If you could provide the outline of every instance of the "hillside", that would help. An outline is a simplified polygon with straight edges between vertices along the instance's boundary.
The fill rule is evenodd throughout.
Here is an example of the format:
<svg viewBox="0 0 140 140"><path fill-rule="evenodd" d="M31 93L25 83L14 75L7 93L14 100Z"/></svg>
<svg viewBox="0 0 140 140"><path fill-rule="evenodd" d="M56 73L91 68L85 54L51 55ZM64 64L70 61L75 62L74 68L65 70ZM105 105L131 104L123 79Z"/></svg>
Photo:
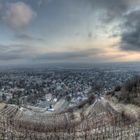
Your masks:
<svg viewBox="0 0 140 140"><path fill-rule="evenodd" d="M3 140L9 140L13 139L24 140L34 140L32 139L41 140L114 140L121 139L123 140L128 139L132 140L140 138L140 124L139 119L136 120L129 117L124 116L119 112L112 106L111 102L103 97L99 98L96 98L92 104L90 104L87 102L82 103L82 108L76 107L57 113L37 112L33 109L28 109L23 107L19 107L15 105L0 104L0 138Z"/></svg>
<svg viewBox="0 0 140 140"><path fill-rule="evenodd" d="M136 76L138 77L135 77L127 81L127 82L120 86L116 86L114 90L115 91L113 91L109 93L108 92L108 96L109 96L116 99L118 102L126 104L132 104L140 107L140 76Z"/></svg>

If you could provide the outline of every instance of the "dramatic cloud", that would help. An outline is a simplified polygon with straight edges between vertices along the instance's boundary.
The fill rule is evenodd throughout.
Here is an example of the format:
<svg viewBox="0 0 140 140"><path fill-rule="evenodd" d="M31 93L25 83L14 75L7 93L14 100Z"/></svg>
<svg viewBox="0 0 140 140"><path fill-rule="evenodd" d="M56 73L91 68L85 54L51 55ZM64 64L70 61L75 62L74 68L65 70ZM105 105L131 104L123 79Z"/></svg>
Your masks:
<svg viewBox="0 0 140 140"><path fill-rule="evenodd" d="M87 62L91 62L126 61L140 60L139 50L140 52L140 0L58 0L36 0L38 1L30 0L2 0L0 3L0 29L2 32L0 36L0 44L10 44L8 45L0 45L0 62L3 61L3 63L10 61L31 61L35 63L38 62ZM34 24L33 20L37 12L37 16Z"/></svg>
<svg viewBox="0 0 140 140"><path fill-rule="evenodd" d="M122 29L121 40L120 47L125 50L130 50L135 51L139 50L140 52L140 8L138 9L136 9L129 12L125 15L124 16L125 22L123 24Z"/></svg>
<svg viewBox="0 0 140 140"><path fill-rule="evenodd" d="M107 21L111 21L118 18L122 18L124 14L125 13L131 9L132 8L136 7L140 4L140 0L116 0L118 1L110 0L88 0L92 6L93 8L93 10L101 12L101 13L105 15L102 18L106 20Z"/></svg>
<svg viewBox="0 0 140 140"><path fill-rule="evenodd" d="M95 49L87 49L79 51L67 52L56 52L43 54L36 58L42 60L47 60L51 61L56 60L54 61L61 60L65 60L63 61L68 60L75 60L79 59L79 60L83 58L88 58L92 56L95 56L96 58L96 55L104 53L99 49L93 48Z"/></svg>
<svg viewBox="0 0 140 140"><path fill-rule="evenodd" d="M8 45L0 45L0 50L1 48L0 55L0 61L6 61L4 62L15 60L34 60L40 62L45 61L56 62L67 61L71 60L78 61L76 60L80 61L84 59L87 60L85 59L91 60L90 57L93 56L96 58L98 54L104 53L100 50L96 49L87 49L79 51L74 51L68 52L70 51L64 52L39 52L40 50L38 48L27 45L19 44L10 44Z"/></svg>
<svg viewBox="0 0 140 140"><path fill-rule="evenodd" d="M2 20L7 23L7 24L13 28L20 28L25 26L28 25L36 14L31 8L31 7L26 4L22 2L19 2L15 3L10 3L6 5L2 5L0 6L1 16L0 14L1 20Z"/></svg>
<svg viewBox="0 0 140 140"><path fill-rule="evenodd" d="M123 14L126 10L127 12L128 7L130 7L130 3L129 0L116 0L118 1L110 0L89 0L89 1L91 4L94 10L101 12L104 16L100 17L106 22L109 22L119 17L120 18Z"/></svg>
<svg viewBox="0 0 140 140"><path fill-rule="evenodd" d="M72 63L81 62L86 62L90 63L101 62L108 62L114 60L114 61L122 59L126 59L131 56L130 55L126 53L120 52L119 50L115 49L107 48L109 49L102 49L94 48L88 49L90 48L78 50L74 49L71 49L71 51L68 50L64 51L50 51L35 47L29 45L17 44L10 44L8 45L0 45L0 50L1 48L0 55L0 62L2 62L4 64L10 62L14 62L18 61L19 63L23 61L30 62L40 63L41 62L45 63L46 62L74 62ZM136 56L135 53L131 57Z"/></svg>
<svg viewBox="0 0 140 140"><path fill-rule="evenodd" d="M118 44L120 48L126 51L136 51L140 50L140 5L140 1L138 0L132 0L134 1L128 0L116 0L118 1L110 0L89 0L89 1L92 5L93 9L96 10L102 15L100 19L102 19L102 23L105 27L109 25L106 23L114 21L117 26L111 29L112 35L113 33L112 37L120 37L120 43ZM115 30L120 30L117 34L113 34L117 31ZM111 26L113 26L112 22L110 25Z"/></svg>
<svg viewBox="0 0 140 140"><path fill-rule="evenodd" d="M0 54L0 61L5 61L9 60L10 61L14 60L29 59L33 58L33 57L36 53L36 52L35 48L27 45L19 44L11 44L7 45L0 45L0 51L1 49Z"/></svg>
<svg viewBox="0 0 140 140"><path fill-rule="evenodd" d="M21 41L44 41L44 39L37 37L34 36L30 34L24 33L18 33L20 34L16 34L15 37L15 38L20 40Z"/></svg>

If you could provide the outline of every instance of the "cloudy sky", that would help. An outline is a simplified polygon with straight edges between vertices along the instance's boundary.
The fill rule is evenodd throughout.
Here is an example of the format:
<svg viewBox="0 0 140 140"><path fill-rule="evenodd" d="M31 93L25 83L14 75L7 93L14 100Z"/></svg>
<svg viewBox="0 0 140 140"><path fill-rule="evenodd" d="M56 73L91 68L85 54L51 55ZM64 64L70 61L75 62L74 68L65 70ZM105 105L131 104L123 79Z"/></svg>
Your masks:
<svg viewBox="0 0 140 140"><path fill-rule="evenodd" d="M63 62L68 63L89 63L112 62L135 61L140 61L140 0L0 0L0 64L28 64L51 63Z"/></svg>

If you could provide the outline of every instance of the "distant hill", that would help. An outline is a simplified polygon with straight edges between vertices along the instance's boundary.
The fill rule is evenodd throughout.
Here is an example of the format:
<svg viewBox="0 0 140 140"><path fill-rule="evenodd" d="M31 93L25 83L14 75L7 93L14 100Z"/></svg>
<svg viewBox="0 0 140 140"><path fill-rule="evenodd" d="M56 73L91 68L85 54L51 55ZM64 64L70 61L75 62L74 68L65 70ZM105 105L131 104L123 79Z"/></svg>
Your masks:
<svg viewBox="0 0 140 140"><path fill-rule="evenodd" d="M116 86L114 90L115 91L113 91L109 93L108 94L108 95L112 95L110 96L115 97L118 101L119 102L127 104L132 104L136 105L140 107L140 76L136 76L131 79L127 81L127 82L120 86Z"/></svg>

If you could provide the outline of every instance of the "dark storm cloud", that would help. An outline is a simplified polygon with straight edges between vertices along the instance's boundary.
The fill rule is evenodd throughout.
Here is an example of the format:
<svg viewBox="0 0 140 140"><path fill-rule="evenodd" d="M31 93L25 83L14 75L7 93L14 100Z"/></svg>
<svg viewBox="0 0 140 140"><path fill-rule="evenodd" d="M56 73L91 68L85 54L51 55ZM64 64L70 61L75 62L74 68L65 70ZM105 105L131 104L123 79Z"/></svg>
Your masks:
<svg viewBox="0 0 140 140"><path fill-rule="evenodd" d="M129 0L116 0L118 1L114 0L88 0L92 6L94 8L92 9L98 10L104 14L105 15L100 18L106 22L109 22L117 18L120 18L123 14L123 13L127 11L127 10L130 6Z"/></svg>
<svg viewBox="0 0 140 140"><path fill-rule="evenodd" d="M125 22L123 23L122 30L121 38L120 47L125 50L140 51L140 9L136 9L136 10L131 11L124 16Z"/></svg>
<svg viewBox="0 0 140 140"><path fill-rule="evenodd" d="M121 33L113 34L112 37L120 36L121 41L120 39L119 47L124 50L129 51L140 51L140 5L140 1L138 0L132 0L134 1L128 0L116 0L118 1L112 0L89 0L89 1L92 5L93 9L98 10L101 15L102 15L100 19L102 19L102 23L106 26L108 22L115 21L117 21L119 24L119 28ZM113 33L115 31L115 27L114 29Z"/></svg>

